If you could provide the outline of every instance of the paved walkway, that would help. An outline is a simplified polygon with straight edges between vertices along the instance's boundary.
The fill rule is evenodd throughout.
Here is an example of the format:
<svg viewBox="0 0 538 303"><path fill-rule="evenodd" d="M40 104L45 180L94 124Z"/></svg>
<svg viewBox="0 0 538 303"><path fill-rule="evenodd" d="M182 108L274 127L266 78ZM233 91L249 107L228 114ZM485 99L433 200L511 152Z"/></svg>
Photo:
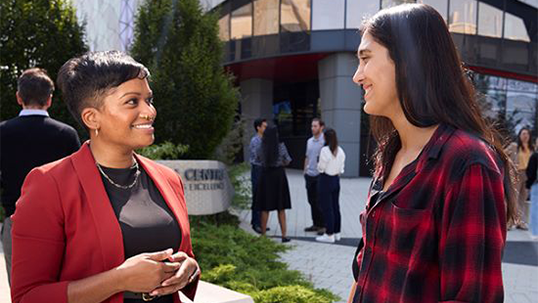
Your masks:
<svg viewBox="0 0 538 303"><path fill-rule="evenodd" d="M351 269L351 264L358 241L362 234L358 220L358 215L365 205L368 187L370 182L370 178L341 179L341 187L340 202L342 218L342 234L343 240L337 244L327 244L315 242L313 233L307 233L302 230L306 227L312 225L310 214L310 208L307 202L306 193L302 172L297 170L286 170L290 187L292 203L292 209L287 211L288 235L293 240L287 245L291 245L295 248L283 254L281 259L289 264L290 268L301 271L316 287L328 289L342 298L342 302L346 302L353 279ZM538 242L532 242L529 234L523 231L516 230L508 232L508 242L504 253L503 270L506 303L538 303ZM280 234L276 213L272 212L270 216L268 226L272 229L267 235L274 236L278 242ZM241 211L242 227L251 232L249 224L250 220L250 211Z"/></svg>
<svg viewBox="0 0 538 303"><path fill-rule="evenodd" d="M289 245L295 247L282 255L282 260L290 265L290 269L300 270L316 287L329 289L343 299L341 302L345 302L352 282L351 263L358 239L362 234L357 220L360 210L364 208L366 194L370 180L366 178L348 179L341 179L341 194L342 232L343 240L337 244L326 244L314 242L314 234L304 232L303 228L311 225L309 206L306 199L306 191L304 187L304 180L300 171L288 169L287 173L290 186L292 202L292 209L287 212L288 234L293 240ZM508 233L508 242L504 257L503 269L506 303L538 303L538 243L530 241L529 233L515 230ZM9 292L2 248L0 243L0 302L5 303L11 302ZM269 225L272 230L268 235L273 236L280 235L276 214L272 212L270 216ZM242 222L242 227L251 232L249 224L250 220L250 211L242 211L240 215Z"/></svg>

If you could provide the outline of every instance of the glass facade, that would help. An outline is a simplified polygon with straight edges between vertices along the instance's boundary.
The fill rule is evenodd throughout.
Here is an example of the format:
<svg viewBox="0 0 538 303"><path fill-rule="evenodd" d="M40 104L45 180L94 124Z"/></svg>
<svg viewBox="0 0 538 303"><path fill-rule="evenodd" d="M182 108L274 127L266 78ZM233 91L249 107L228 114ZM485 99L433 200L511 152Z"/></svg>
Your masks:
<svg viewBox="0 0 538 303"><path fill-rule="evenodd" d="M405 3L414 3L417 1L415 0L382 0L381 3L381 8L386 8L394 6Z"/></svg>
<svg viewBox="0 0 538 303"><path fill-rule="evenodd" d="M477 14L477 0L450 0L449 26L449 30L454 33L471 34L476 34Z"/></svg>
<svg viewBox="0 0 538 303"><path fill-rule="evenodd" d="M514 40L519 40L527 42L531 42L526 28L524 23L522 19L507 12L505 15L504 34L504 38Z"/></svg>
<svg viewBox="0 0 538 303"><path fill-rule="evenodd" d="M312 30L321 30L340 29L344 29L345 4L346 0L313 0L312 9Z"/></svg>
<svg viewBox="0 0 538 303"><path fill-rule="evenodd" d="M347 0L346 17L346 28L351 29L358 29L362 23L363 20L373 15L379 11L379 1L363 0Z"/></svg>
<svg viewBox="0 0 538 303"><path fill-rule="evenodd" d="M281 0L281 32L304 32L310 30L311 12L311 4L310 0Z"/></svg>
<svg viewBox="0 0 538 303"><path fill-rule="evenodd" d="M441 16L445 19L445 22L447 20L448 0L420 0L416 2L430 5L431 6L438 11Z"/></svg>
<svg viewBox="0 0 538 303"><path fill-rule="evenodd" d="M252 35L252 3L249 3L231 12L231 39L241 39L253 36Z"/></svg>
<svg viewBox="0 0 538 303"><path fill-rule="evenodd" d="M279 1L271 0L257 0L253 2L254 6L254 35L257 36L265 35L278 34L279 28Z"/></svg>
<svg viewBox="0 0 538 303"><path fill-rule="evenodd" d="M501 77L482 74L477 74L475 84L477 89L481 94L482 105L485 115L493 119L498 119L506 121L504 127L508 129L508 134L514 136L515 131L525 126L538 131L538 123L537 119L538 111L538 84L529 82Z"/></svg>
<svg viewBox="0 0 538 303"><path fill-rule="evenodd" d="M219 23L219 38L224 41L226 41L230 40L230 15L228 14L223 16L219 19L218 25Z"/></svg>
<svg viewBox="0 0 538 303"><path fill-rule="evenodd" d="M487 4L479 2L478 11L479 11L478 35L500 38L502 37L503 11L497 8Z"/></svg>

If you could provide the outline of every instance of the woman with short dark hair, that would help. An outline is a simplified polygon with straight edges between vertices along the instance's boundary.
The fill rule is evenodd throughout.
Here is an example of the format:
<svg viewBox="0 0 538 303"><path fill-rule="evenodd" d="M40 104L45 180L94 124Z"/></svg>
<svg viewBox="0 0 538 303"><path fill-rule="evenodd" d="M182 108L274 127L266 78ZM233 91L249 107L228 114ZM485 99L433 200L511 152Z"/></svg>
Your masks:
<svg viewBox="0 0 538 303"><path fill-rule="evenodd" d="M377 142L374 179L370 188L366 209L360 214L364 243L356 258L357 274L350 300L355 303L364 302L503 302L503 287L501 265L502 254L506 239L506 221L515 218L511 168L500 137L482 116L473 87L464 70L443 17L432 6L417 4L405 4L380 11L364 23L358 54L359 64L353 80L364 89L364 111L370 115L371 129Z"/></svg>
<svg viewBox="0 0 538 303"><path fill-rule="evenodd" d="M121 303L137 303L153 300L160 303L179 302L178 290L193 298L199 275L199 268L192 251L187 211L181 179L174 171L136 154L135 150L152 144L154 140L153 122L156 117L152 93L147 80L149 73L144 66L123 53L111 51L89 53L66 62L59 71L58 82L64 99L75 118L89 131L90 139L73 155L32 170L26 178L13 220L13 261L12 294L13 302L95 303L100 302Z"/></svg>

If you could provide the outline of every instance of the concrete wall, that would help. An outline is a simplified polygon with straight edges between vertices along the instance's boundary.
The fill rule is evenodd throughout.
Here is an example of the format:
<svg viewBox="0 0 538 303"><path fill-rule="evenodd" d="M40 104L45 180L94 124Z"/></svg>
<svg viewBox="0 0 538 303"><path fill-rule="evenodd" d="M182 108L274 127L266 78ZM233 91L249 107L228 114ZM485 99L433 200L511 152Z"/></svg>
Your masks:
<svg viewBox="0 0 538 303"><path fill-rule="evenodd" d="M243 139L244 153L244 158L248 163L249 155L249 151L248 149L251 137L254 135L253 123L256 118L265 118L269 123L273 116L272 110L273 100L273 83L271 80L259 79L249 79L240 83L242 116L244 120L244 127L245 127Z"/></svg>
<svg viewBox="0 0 538 303"><path fill-rule="evenodd" d="M346 164L344 176L349 177L359 177L360 145L360 137L361 95L360 88L351 80L357 66L357 58L351 53L343 52L331 55L318 62L318 66L321 106L321 115L327 126L336 130L340 145L344 150L346 154Z"/></svg>

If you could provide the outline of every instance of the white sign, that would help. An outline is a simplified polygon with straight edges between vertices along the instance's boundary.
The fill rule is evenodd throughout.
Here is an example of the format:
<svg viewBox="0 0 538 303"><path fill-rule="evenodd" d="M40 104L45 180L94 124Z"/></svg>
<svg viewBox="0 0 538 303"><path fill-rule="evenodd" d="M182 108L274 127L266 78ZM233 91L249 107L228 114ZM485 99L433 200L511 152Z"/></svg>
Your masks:
<svg viewBox="0 0 538 303"><path fill-rule="evenodd" d="M209 160L161 160L156 161L176 171L181 177L184 185L185 197L189 215L207 215L222 212L229 208L233 195L233 188L227 173L226 167L222 162Z"/></svg>

